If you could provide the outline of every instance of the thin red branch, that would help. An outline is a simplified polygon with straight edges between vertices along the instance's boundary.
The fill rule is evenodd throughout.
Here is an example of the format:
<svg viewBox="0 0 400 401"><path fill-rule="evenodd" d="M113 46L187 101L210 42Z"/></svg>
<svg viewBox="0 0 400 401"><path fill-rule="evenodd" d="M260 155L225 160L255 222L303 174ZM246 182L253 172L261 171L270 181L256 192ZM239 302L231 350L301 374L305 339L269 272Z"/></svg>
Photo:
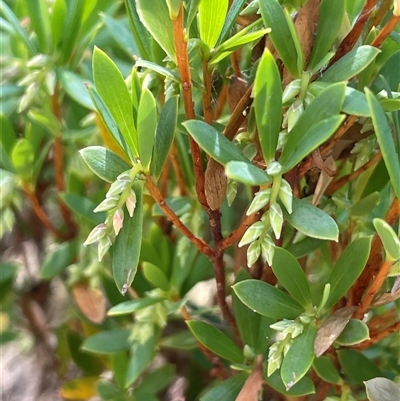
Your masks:
<svg viewBox="0 0 400 401"><path fill-rule="evenodd" d="M390 335L397 332L398 333L400 329L400 321L399 321L381 331L372 333L370 335L370 339L367 340L359 344L354 346L353 348L361 351L369 347L385 338Z"/></svg>

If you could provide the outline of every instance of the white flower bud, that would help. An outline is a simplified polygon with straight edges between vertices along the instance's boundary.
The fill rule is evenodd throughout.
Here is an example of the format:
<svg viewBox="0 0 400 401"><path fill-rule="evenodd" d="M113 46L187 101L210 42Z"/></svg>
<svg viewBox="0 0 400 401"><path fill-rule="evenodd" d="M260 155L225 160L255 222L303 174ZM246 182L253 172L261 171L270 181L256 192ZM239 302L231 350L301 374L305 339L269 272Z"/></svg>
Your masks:
<svg viewBox="0 0 400 401"><path fill-rule="evenodd" d="M129 174L130 171L128 170L124 172L119 175L118 174L117 180L119 181L132 182L132 180Z"/></svg>
<svg viewBox="0 0 400 401"><path fill-rule="evenodd" d="M111 246L112 244L111 238L109 236L105 236L107 237L102 238L99 243L98 246L98 258L99 262L101 261L104 256Z"/></svg>
<svg viewBox="0 0 400 401"><path fill-rule="evenodd" d="M99 241L106 235L108 228L109 227L105 224L103 223L98 225L91 231L86 240L83 244L85 246Z"/></svg>
<svg viewBox="0 0 400 401"><path fill-rule="evenodd" d="M261 251L261 247L259 243L255 241L256 242L251 243L247 250L247 263L248 267L250 267L256 262L260 255Z"/></svg>
<svg viewBox="0 0 400 401"><path fill-rule="evenodd" d="M94 212L98 212L107 211L114 208L117 205L119 198L115 196L111 196L113 197L108 197L101 202L94 210Z"/></svg>
<svg viewBox="0 0 400 401"><path fill-rule="evenodd" d="M269 327L276 331L282 332L288 328L289 326L293 324L293 321L291 320L284 319L280 321L270 325Z"/></svg>
<svg viewBox="0 0 400 401"><path fill-rule="evenodd" d="M231 206L233 202L236 197L237 193L237 182L233 180L228 178L227 191L226 195L227 199L228 205Z"/></svg>
<svg viewBox="0 0 400 401"><path fill-rule="evenodd" d="M280 238L283 222L283 214L280 205L277 203L273 203L275 204L271 205L270 212L270 222L276 238L278 239Z"/></svg>
<svg viewBox="0 0 400 401"><path fill-rule="evenodd" d="M289 342L284 345L283 354L285 357L290 348L292 344L292 341Z"/></svg>
<svg viewBox="0 0 400 401"><path fill-rule="evenodd" d="M287 126L288 132L290 132L296 123L303 112L304 110L303 104L301 100L297 99L290 107L287 113Z"/></svg>
<svg viewBox="0 0 400 401"><path fill-rule="evenodd" d="M292 212L292 202L293 196L292 189L288 182L286 180L282 179L282 180L278 196L282 202L289 214L293 213Z"/></svg>
<svg viewBox="0 0 400 401"><path fill-rule="evenodd" d="M297 322L294 322L294 323L289 326L288 326L286 330L283 331L286 333L291 334L291 337L294 338L301 334L303 332L304 328L305 327L301 324Z"/></svg>
<svg viewBox="0 0 400 401"><path fill-rule="evenodd" d="M50 70L46 75L44 81L47 92L50 96L53 96L54 94L57 81L56 78L56 74L54 70Z"/></svg>
<svg viewBox="0 0 400 401"><path fill-rule="evenodd" d="M132 189L126 201L126 207L130 217L133 217L134 212L136 205L136 201L137 201L135 192Z"/></svg>
<svg viewBox="0 0 400 401"><path fill-rule="evenodd" d="M286 87L283 93L282 98L282 103L286 103L290 101L300 92L301 86L301 79L297 79L292 81L286 86Z"/></svg>
<svg viewBox="0 0 400 401"><path fill-rule="evenodd" d="M280 163L274 160L269 163L269 164L266 171L268 175L273 176L280 174L282 170L282 167Z"/></svg>
<svg viewBox="0 0 400 401"><path fill-rule="evenodd" d="M116 180L111 185L106 195L107 198L115 196L121 194L125 188L129 185L130 185L130 182L126 181L122 181Z"/></svg>
<svg viewBox="0 0 400 401"><path fill-rule="evenodd" d="M275 245L270 236L269 235L265 235L262 240L261 245L261 250L263 259L270 265L272 265L273 255L274 255Z"/></svg>
<svg viewBox="0 0 400 401"><path fill-rule="evenodd" d="M47 55L43 54L38 54L33 57L27 62L27 66L31 68L40 68L45 67L49 60L49 58Z"/></svg>
<svg viewBox="0 0 400 401"><path fill-rule="evenodd" d="M305 325L310 323L311 321L311 317L307 315L300 315L299 318L302 323L305 324Z"/></svg>
<svg viewBox="0 0 400 401"><path fill-rule="evenodd" d="M269 188L264 190L263 190L256 193L246 213L246 215L249 215L255 213L264 207L264 206L268 204L270 197L271 193L271 189Z"/></svg>
<svg viewBox="0 0 400 401"><path fill-rule="evenodd" d="M241 247L254 241L255 240L263 233L264 229L264 223L259 221L253 224L248 228L238 245L240 247Z"/></svg>
<svg viewBox="0 0 400 401"><path fill-rule="evenodd" d="M117 209L114 214L113 217L113 226L115 234L116 235L118 235L120 231L123 226L124 214L122 209Z"/></svg>
<svg viewBox="0 0 400 401"><path fill-rule="evenodd" d="M37 96L39 92L40 88L40 87L37 83L33 83L27 87L26 93L22 96L19 107L18 112L21 112L30 106L33 101Z"/></svg>
<svg viewBox="0 0 400 401"><path fill-rule="evenodd" d="M400 15L400 0L394 0L393 5L394 3L393 14L394 16L399 17Z"/></svg>

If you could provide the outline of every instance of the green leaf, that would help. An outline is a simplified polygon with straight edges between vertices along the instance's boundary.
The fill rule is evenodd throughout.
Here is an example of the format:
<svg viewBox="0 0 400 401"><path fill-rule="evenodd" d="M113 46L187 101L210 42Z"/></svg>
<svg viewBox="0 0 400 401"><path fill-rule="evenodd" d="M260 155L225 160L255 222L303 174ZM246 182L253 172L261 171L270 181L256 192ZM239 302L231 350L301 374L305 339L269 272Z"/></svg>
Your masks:
<svg viewBox="0 0 400 401"><path fill-rule="evenodd" d="M327 356L323 356L314 359L313 363L313 367L318 376L328 383L339 384L341 383L341 378L337 370L337 369L333 363Z"/></svg>
<svg viewBox="0 0 400 401"><path fill-rule="evenodd" d="M336 343L343 346L349 346L353 345L358 344L370 338L369 335L369 329L367 325L361 320L351 319L346 326L342 332L336 340Z"/></svg>
<svg viewBox="0 0 400 401"><path fill-rule="evenodd" d="M162 338L159 344L162 347L174 349L185 350L190 350L196 348L197 344L195 339L189 330L184 330L169 336Z"/></svg>
<svg viewBox="0 0 400 401"><path fill-rule="evenodd" d="M230 33L233 27L236 22L236 20L246 1L247 0L233 0L232 4L230 6L223 25L219 38L216 45L220 45L226 38Z"/></svg>
<svg viewBox="0 0 400 401"><path fill-rule="evenodd" d="M248 185L263 185L271 182L271 179L265 171L253 165L248 162L238 161L229 161L225 167L226 175L230 178Z"/></svg>
<svg viewBox="0 0 400 401"><path fill-rule="evenodd" d="M222 30L227 12L228 8L228 0L201 0L198 9L198 26L201 40L208 47L208 51L212 50L216 44Z"/></svg>
<svg viewBox="0 0 400 401"><path fill-rule="evenodd" d="M272 330L269 326L274 323L273 319L262 316L258 313L254 312L241 302L235 293L232 293L232 301L234 314L243 343L248 345L253 348L256 354L263 354L268 347L268 343L267 339L271 336ZM235 278L235 282L239 282L245 280L253 278L247 271L240 269Z"/></svg>
<svg viewBox="0 0 400 401"><path fill-rule="evenodd" d="M256 74L254 86L254 103L255 115L262 152L267 163L274 158L277 146L279 133L281 128L282 112L282 92L281 77L273 56L269 50L265 50L261 58Z"/></svg>
<svg viewBox="0 0 400 401"><path fill-rule="evenodd" d="M383 109L387 112L399 111L400 109L400 98L390 98L388 99L384 99L380 100L380 103Z"/></svg>
<svg viewBox="0 0 400 401"><path fill-rule="evenodd" d="M138 310L142 309L160 302L164 301L164 298L158 297L144 297L146 298L141 298L129 301L123 302L111 308L108 312L108 316L117 316L134 313Z"/></svg>
<svg viewBox="0 0 400 401"><path fill-rule="evenodd" d="M42 53L47 53L50 48L51 31L49 14L48 7L46 0L25 0L25 4L28 10L30 22L35 33Z"/></svg>
<svg viewBox="0 0 400 401"><path fill-rule="evenodd" d="M63 88L69 96L79 104L84 107L90 110L95 110L95 107L90 96L87 88L85 84L88 83L90 86L90 81L72 72L67 70L62 69L58 71L58 76Z"/></svg>
<svg viewBox="0 0 400 401"><path fill-rule="evenodd" d="M301 379L308 371L312 364L314 357L314 342L316 334L316 326L314 322L305 327L303 333L296 337L293 342L284 358L281 368L281 378L287 389L289 389Z"/></svg>
<svg viewBox="0 0 400 401"><path fill-rule="evenodd" d="M34 150L32 144L27 138L21 138L16 141L11 153L11 159L14 168L18 175L20 175L23 180L29 180L32 174L35 159Z"/></svg>
<svg viewBox="0 0 400 401"><path fill-rule="evenodd" d="M0 265L0 284L2 284L13 278L16 273L19 267L15 264L10 262L1 262Z"/></svg>
<svg viewBox="0 0 400 401"><path fill-rule="evenodd" d="M72 193L60 193L59 196L67 206L74 214L84 218L91 223L96 225L101 223L105 221L106 215L104 212L96 213L92 211L96 208L96 204L89 199L85 197Z"/></svg>
<svg viewBox="0 0 400 401"><path fill-rule="evenodd" d="M153 95L146 87L141 94L138 110L137 125L139 148L139 155L141 163L146 171L148 172L153 151L153 147L155 138L157 122L157 116L156 103Z"/></svg>
<svg viewBox="0 0 400 401"><path fill-rule="evenodd" d="M363 117L369 117L371 114L368 105L367 99L364 93L350 87L346 87L345 97L344 102L342 108L342 112L343 112L349 115L353 115Z"/></svg>
<svg viewBox="0 0 400 401"><path fill-rule="evenodd" d="M100 354L110 354L118 352L127 350L131 347L131 343L129 339L131 333L131 329L121 329L116 329L105 331L100 332L89 337L84 341L81 348L85 351Z"/></svg>
<svg viewBox="0 0 400 401"><path fill-rule="evenodd" d="M271 376L264 378L266 383L273 388L279 392L285 395L296 397L297 396L302 396L315 393L314 383L308 377L304 377L290 388L291 389L286 389L284 384L282 381L279 371L275 371Z"/></svg>
<svg viewBox="0 0 400 401"><path fill-rule="evenodd" d="M400 156L396 152L396 147L392 135L390 127L385 114L381 106L378 101L370 90L367 87L365 90L375 132L382 154L383 159L387 168L392 185L397 198L400 198Z"/></svg>
<svg viewBox="0 0 400 401"><path fill-rule="evenodd" d="M113 61L102 51L96 46L93 55L93 76L97 92L103 100L109 111L116 123L133 157L138 157L138 140L133 118L132 109L132 104L129 92L123 77L121 73Z"/></svg>
<svg viewBox="0 0 400 401"><path fill-rule="evenodd" d="M13 12L4 1L0 1L0 13L3 14L8 21L12 26L16 34L22 41L26 46L32 55L37 54L38 52L34 44L30 39L25 31L21 26L19 20Z"/></svg>
<svg viewBox="0 0 400 401"><path fill-rule="evenodd" d="M176 65L176 59L172 21L169 16L169 11L165 0L154 0L150 1L146 0L136 0L136 9L141 21L150 33L153 38L154 38L169 57Z"/></svg>
<svg viewBox="0 0 400 401"><path fill-rule="evenodd" d="M336 38L343 21L345 10L346 0L340 0L333 2L329 0L323 0L319 6L319 18L317 28L317 32L309 62L308 69L313 70L318 64L324 58L331 48Z"/></svg>
<svg viewBox="0 0 400 401"><path fill-rule="evenodd" d="M257 280L246 280L236 284L232 287L239 299L253 311L267 317L278 319L294 319L304 312L303 307L296 301L288 295L277 288L267 283Z"/></svg>
<svg viewBox="0 0 400 401"><path fill-rule="evenodd" d="M152 49L152 42L151 37L149 33L142 23L137 12L136 5L136 0L125 0L125 4L128 14L130 22L131 29L137 46L141 57L148 60L153 60Z"/></svg>
<svg viewBox="0 0 400 401"><path fill-rule="evenodd" d="M76 256L77 245L76 241L71 241L58 244L54 252L47 253L44 260L40 270L40 278L44 280L49 280L55 276L60 273L73 262Z"/></svg>
<svg viewBox="0 0 400 401"><path fill-rule="evenodd" d="M117 20L113 18L106 14L100 14L107 28L109 33L114 39L118 44L121 49L125 52L128 57L137 56L135 57L140 57L140 53L137 47L134 39L131 33L125 25L122 20Z"/></svg>
<svg viewBox="0 0 400 401"><path fill-rule="evenodd" d="M260 0L259 3L261 13L265 26L271 28L271 32L269 36L282 61L293 77L299 78L303 69L303 55L301 50L298 45L299 41L295 28L291 19L286 17L285 13L277 0Z"/></svg>
<svg viewBox="0 0 400 401"><path fill-rule="evenodd" d="M116 285L121 292L124 285L126 284L130 286L136 274L139 260L142 237L143 221L143 182L135 182L133 185L133 189L136 194L136 207L132 218L125 209L124 214L124 222L121 230L115 240L112 261L113 274Z"/></svg>
<svg viewBox="0 0 400 401"><path fill-rule="evenodd" d="M175 373L175 365L171 364L166 364L151 372L148 372L142 379L139 385L135 388L135 393L139 399L146 399L140 397L137 393L144 394L155 394L157 393L168 385L174 377Z"/></svg>
<svg viewBox="0 0 400 401"><path fill-rule="evenodd" d="M306 308L310 306L312 302L310 288L303 270L295 257L286 250L276 246L274 253L272 265L272 269L279 282L297 302L299 302L302 306Z"/></svg>
<svg viewBox="0 0 400 401"><path fill-rule="evenodd" d="M164 67L154 62L149 61L141 59L140 59L135 62L135 67L143 67L151 70L156 72L156 73L161 75L178 83L180 83L180 78L177 72Z"/></svg>
<svg viewBox="0 0 400 401"><path fill-rule="evenodd" d="M400 386L394 382L386 378L382 377L377 377L364 382L366 389L367 394L369 401L398 401L400 398Z"/></svg>
<svg viewBox="0 0 400 401"><path fill-rule="evenodd" d="M79 151L86 163L93 172L102 179L110 183L114 182L121 173L132 168L132 167L123 160L113 152L103 147L99 146L90 146Z"/></svg>
<svg viewBox="0 0 400 401"><path fill-rule="evenodd" d="M151 331L148 327L146 333L141 333L141 339L136 341L132 347L129 360L128 369L126 373L126 380L125 387L129 387L136 381L147 366L151 361L155 352L157 337L152 329Z"/></svg>
<svg viewBox="0 0 400 401"><path fill-rule="evenodd" d="M64 33L63 29L64 29L67 12L67 8L65 0L55 0L54 5L52 10L51 21L51 28L53 40L53 46L55 47L59 45Z"/></svg>
<svg viewBox="0 0 400 401"><path fill-rule="evenodd" d="M244 371L218 384L214 387L207 391L206 394L200 397L200 401L231 401L235 399L239 393L245 382L248 376L247 372Z"/></svg>
<svg viewBox="0 0 400 401"><path fill-rule="evenodd" d="M292 213L289 214L284 211L286 218L292 226L302 233L310 237L320 239L338 241L339 230L337 225L331 216L322 210L312 205L306 201L293 197L292 204Z"/></svg>
<svg viewBox="0 0 400 401"><path fill-rule="evenodd" d="M327 309L331 308L334 305L343 297L360 275L364 268L369 256L371 245L371 237L362 237L364 238L359 238L350 243L340 256L334 267L328 280L331 285L330 295L325 307Z"/></svg>
<svg viewBox="0 0 400 401"><path fill-rule="evenodd" d="M170 284L168 279L164 272L158 267L151 263L147 262L143 262L142 267L144 276L155 288L159 288L164 291L168 292L170 288Z"/></svg>
<svg viewBox="0 0 400 401"><path fill-rule="evenodd" d="M332 135L335 127L343 117L338 116L344 103L346 83L337 83L326 88L315 98L300 117L292 129L285 145L279 161L283 167L283 172L287 172L292 168L302 159L298 159L308 154Z"/></svg>
<svg viewBox="0 0 400 401"><path fill-rule="evenodd" d="M177 124L178 106L178 96L173 96L167 100L162 109L160 115L156 130L156 133L153 151L151 167L151 175L158 181L172 145Z"/></svg>
<svg viewBox="0 0 400 401"><path fill-rule="evenodd" d="M103 123L108 131L119 146L121 150L128 158L133 159L132 153L119 129L115 120L107 106L103 100L94 88L88 86L87 88L91 99Z"/></svg>
<svg viewBox="0 0 400 401"><path fill-rule="evenodd" d="M242 152L230 141L222 134L210 125L202 121L192 120L183 122L183 126L187 129L189 133L204 151L221 164L224 165L229 162L234 160L249 163L251 163Z"/></svg>
<svg viewBox="0 0 400 401"><path fill-rule="evenodd" d="M362 216L367 214L371 212L380 202L380 196L379 192L374 192L370 194L363 198L354 205L352 207L350 211L351 216Z"/></svg>
<svg viewBox="0 0 400 401"><path fill-rule="evenodd" d="M386 254L386 259L390 261L395 261L400 259L400 241L393 229L385 220L378 218L373 219L373 224L383 244Z"/></svg>
<svg viewBox="0 0 400 401"><path fill-rule="evenodd" d="M376 57L381 51L375 47L364 45L355 48L355 49L345 55L327 70L323 74L319 81L330 82L347 81L365 69Z"/></svg>
<svg viewBox="0 0 400 401"><path fill-rule="evenodd" d="M210 324L201 321L191 320L186 322L189 328L198 341L214 353L229 361L239 363L243 363L243 359L244 359L242 351L233 341L233 340Z"/></svg>
<svg viewBox="0 0 400 401"><path fill-rule="evenodd" d="M348 376L359 384L362 384L364 381L383 376L381 370L369 359L361 353L357 351L350 349L342 349L337 351L338 358L342 368Z"/></svg>

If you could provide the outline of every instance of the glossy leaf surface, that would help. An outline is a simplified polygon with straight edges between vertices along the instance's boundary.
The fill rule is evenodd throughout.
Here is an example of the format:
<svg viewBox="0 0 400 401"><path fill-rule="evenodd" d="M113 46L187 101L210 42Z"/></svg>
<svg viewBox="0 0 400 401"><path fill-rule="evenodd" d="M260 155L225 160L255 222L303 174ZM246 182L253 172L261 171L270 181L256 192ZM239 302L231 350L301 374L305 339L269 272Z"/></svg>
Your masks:
<svg viewBox="0 0 400 401"><path fill-rule="evenodd" d="M200 321L190 320L192 321L187 321L187 323L194 336L206 347L216 354L227 360L238 363L242 363L244 358L241 349L226 335L210 324Z"/></svg>
<svg viewBox="0 0 400 401"><path fill-rule="evenodd" d="M236 294L243 303L255 312L267 317L278 319L294 319L300 315L305 310L297 302L288 295L270 284L256 280L246 280L236 284L232 287Z"/></svg>
<svg viewBox="0 0 400 401"><path fill-rule="evenodd" d="M281 127L282 111L282 94L281 77L273 56L268 50L265 50L262 56L257 70L254 87L254 108L260 142L263 155L267 163L274 158L278 141L278 138Z"/></svg>

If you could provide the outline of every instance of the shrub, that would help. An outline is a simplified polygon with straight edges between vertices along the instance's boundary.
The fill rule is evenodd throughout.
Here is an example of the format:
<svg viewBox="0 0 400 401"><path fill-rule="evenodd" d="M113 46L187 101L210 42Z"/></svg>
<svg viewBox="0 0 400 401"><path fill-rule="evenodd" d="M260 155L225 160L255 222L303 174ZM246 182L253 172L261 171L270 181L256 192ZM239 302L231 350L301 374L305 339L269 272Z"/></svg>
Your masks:
<svg viewBox="0 0 400 401"><path fill-rule="evenodd" d="M156 400L182 376L186 379L182 394L189 400L252 401L296 396L316 400L338 400L398 398L398 343L394 334L398 330L400 245L398 229L400 185L399 66L400 60L398 2L370 0L310 0L306 1L246 0L138 0L112 1L46 0L10 1L0 1L3 35L1 117L2 249L15 249L20 238L33 241L41 265L38 274L26 280L25 267L4 251L1 267L2 317L24 314L35 336L51 346L49 327L37 323L56 284L67 289L71 303L55 329L58 375L66 377L71 359L82 373L60 387L63 399L87 399L97 394L102 400ZM2 343L20 337L17 322L2 328ZM212 303L205 303L199 284L214 277ZM44 300L34 295L33 286L46 289Z"/></svg>

